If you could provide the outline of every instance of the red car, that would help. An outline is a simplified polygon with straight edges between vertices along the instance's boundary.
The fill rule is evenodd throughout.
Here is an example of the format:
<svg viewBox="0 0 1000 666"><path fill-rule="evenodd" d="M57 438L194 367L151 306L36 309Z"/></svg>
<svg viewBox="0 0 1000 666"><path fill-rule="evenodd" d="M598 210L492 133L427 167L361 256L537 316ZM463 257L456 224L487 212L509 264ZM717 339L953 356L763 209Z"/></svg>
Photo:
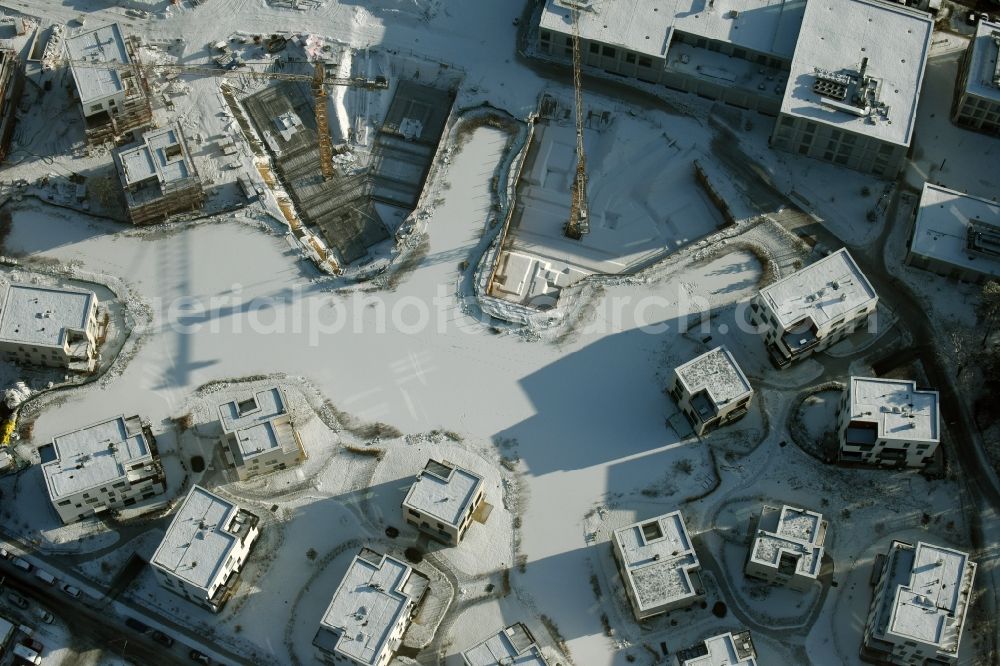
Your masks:
<svg viewBox="0 0 1000 666"><path fill-rule="evenodd" d="M41 654L44 648L43 644L36 640L29 637L22 640L21 644L39 654Z"/></svg>

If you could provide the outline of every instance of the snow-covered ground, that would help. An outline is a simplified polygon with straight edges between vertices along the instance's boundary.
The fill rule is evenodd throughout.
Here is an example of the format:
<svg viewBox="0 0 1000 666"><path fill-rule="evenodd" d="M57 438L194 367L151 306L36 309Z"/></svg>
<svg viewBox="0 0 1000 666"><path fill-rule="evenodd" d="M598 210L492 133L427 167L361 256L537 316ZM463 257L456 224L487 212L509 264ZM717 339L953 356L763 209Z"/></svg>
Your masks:
<svg viewBox="0 0 1000 666"><path fill-rule="evenodd" d="M365 544L399 553L417 537L401 524L398 505L406 485L429 455L472 466L485 476L492 513L457 549L429 549L424 566L446 572L451 607L430 648L455 665L461 651L508 623L525 621L557 662L563 649L575 664L601 666L651 661L646 645L683 648L718 630L750 626L762 663L854 664L870 593L866 583L873 557L894 538L920 538L967 548L968 536L957 484L904 473L826 467L794 446L785 425L799 392L828 378L826 360L810 360L780 373L769 366L761 338L744 330L746 303L762 282L783 275L810 258L808 249L765 220L701 242L636 276L595 280L578 290L564 326L550 331L515 330L483 317L468 293L468 263L476 263L491 216L491 179L508 143L504 132L481 127L433 173L424 248L384 286L350 286L319 273L260 205L200 223L138 231L36 202L18 206L3 251L65 266L78 275L127 285L130 309L140 314L133 343L106 378L58 398L42 398L29 447L102 415L138 413L151 422L168 465L168 481L175 493L182 478L205 483L262 516L262 536L242 574L239 591L220 616L212 616L160 589L145 570L126 594L259 663L310 663L312 634L352 551ZM65 22L87 11L87 25L115 18L153 41L183 37L180 59L206 63L207 45L237 32L315 34L332 44L422 58L462 72L457 108L489 102L521 119L533 112L546 82L515 53L517 7L505 0L466 2L314 2L301 12L258 0L223 0L165 6L150 20L127 19L120 9L24 0L25 10ZM704 609L639 625L633 622L608 554L606 535L613 526L682 508L699 548L711 601L724 600L731 610L723 619ZM236 388L276 381L287 388L299 413L308 459L302 466L246 483L231 482L220 469L209 421L218 397ZM832 585L805 596L761 588L739 576L745 513L766 501L820 510L831 522ZM756 122L734 124L741 145L782 189L849 243L870 243L882 229L884 218L865 219L885 192L885 182L766 148L771 119L754 116ZM750 415L701 441L678 433L677 409L663 392L671 368L714 345L727 344L758 389ZM107 164L108 155L81 151L82 124L73 121L59 132L21 134L26 151L3 178L38 178ZM202 80L174 105L194 133L204 133L206 173L229 182L209 144L235 132L214 86ZM78 565L82 574L105 583L132 551L146 552L156 544L160 523L137 535L88 529L80 551L97 553ZM17 503L46 510L5 515L22 532L46 530L52 518L36 469L17 479ZM642 112L660 124L649 141L680 131L707 145L713 139L702 123ZM359 100L349 98L334 125L356 127ZM75 114L58 85L45 98L62 113ZM829 409L811 406L808 429L818 434ZM211 463L203 474L189 471L194 454ZM975 644L964 642L961 663L973 663ZM178 433L176 420L188 413L194 426ZM846 373L852 358L829 362Z"/></svg>

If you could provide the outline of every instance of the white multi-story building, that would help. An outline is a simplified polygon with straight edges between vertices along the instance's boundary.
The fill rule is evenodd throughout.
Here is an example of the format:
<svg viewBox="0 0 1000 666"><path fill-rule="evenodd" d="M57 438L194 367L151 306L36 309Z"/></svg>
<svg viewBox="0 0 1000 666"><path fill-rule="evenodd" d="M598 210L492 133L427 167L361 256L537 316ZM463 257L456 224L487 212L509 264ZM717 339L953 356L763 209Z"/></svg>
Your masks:
<svg viewBox="0 0 1000 666"><path fill-rule="evenodd" d="M51 502L63 522L68 524L94 514L126 507L165 492L165 478L154 440L147 426L137 416L127 417L120 416L54 437L52 442L39 448L41 467Z"/></svg>
<svg viewBox="0 0 1000 666"><path fill-rule="evenodd" d="M807 2L777 123L770 138L773 147L893 179L904 165L916 121L917 107L933 29L933 17L899 3L876 0L813 0Z"/></svg>
<svg viewBox="0 0 1000 666"><path fill-rule="evenodd" d="M696 434L700 436L720 426L746 415L754 390L729 350L725 346L720 346L693 359L676 368L668 390L690 422Z"/></svg>
<svg viewBox="0 0 1000 666"><path fill-rule="evenodd" d="M125 38L118 23L113 23L77 33L66 39L65 47L85 122L88 140L92 143L112 141L150 124L152 117L148 86L141 69L137 65L137 45L133 40Z"/></svg>
<svg viewBox="0 0 1000 666"><path fill-rule="evenodd" d="M401 644L404 635L429 587L429 578L398 559L364 548L353 560L323 616L313 642L319 658L326 663L365 666L386 666Z"/></svg>
<svg viewBox="0 0 1000 666"><path fill-rule="evenodd" d="M99 336L98 303L94 293L82 290L11 283L2 286L2 305L0 309L0 358L16 363L64 368L81 372L91 372L95 368L97 356L97 340Z"/></svg>
<svg viewBox="0 0 1000 666"><path fill-rule="evenodd" d="M912 235L906 258L907 264L950 278L972 282L1000 278L1000 203L982 198L968 195L927 182L924 186L919 206L916 210Z"/></svg>
<svg viewBox="0 0 1000 666"><path fill-rule="evenodd" d="M572 58L572 12L576 7L584 66L710 99L776 116L780 108L805 4L791 0L715 0L694 8L684 0L547 0L541 12L537 48L544 54L568 60Z"/></svg>
<svg viewBox="0 0 1000 666"><path fill-rule="evenodd" d="M976 34L970 42L959 66L951 118L957 125L996 136L1000 134L1000 22L980 20L977 26Z"/></svg>
<svg viewBox="0 0 1000 666"><path fill-rule="evenodd" d="M0 357L15 362L89 372L95 368L97 340L100 332L97 298L92 292L62 287L46 287L27 284L12 283L3 285L2 308L0 312Z"/></svg>
<svg viewBox="0 0 1000 666"><path fill-rule="evenodd" d="M820 572L828 524L819 513L789 506L777 507L764 506L757 522L754 536L745 569L747 575L802 591L808 590L817 579Z"/></svg>
<svg viewBox="0 0 1000 666"><path fill-rule="evenodd" d="M762 330L773 360L781 367L806 357L843 339L865 324L877 306L878 298L873 288L846 249L841 249L761 290L751 302L750 313L751 322Z"/></svg>
<svg viewBox="0 0 1000 666"><path fill-rule="evenodd" d="M940 440L939 397L937 391L919 389L913 381L890 379L852 377L839 407L839 459L843 462L890 466L922 467L932 460Z"/></svg>
<svg viewBox="0 0 1000 666"><path fill-rule="evenodd" d="M727 633L711 637L699 644L675 653L673 662L674 666L757 666L756 654L749 630L736 633Z"/></svg>
<svg viewBox="0 0 1000 666"><path fill-rule="evenodd" d="M568 61L572 59L573 11L577 12L583 66L765 114L780 118L773 128L772 146L890 178L902 167L910 143L933 24L928 14L877 0L827 0L809 3L792 0L710 0L696 7L683 0L546 0L540 15L536 48L543 55Z"/></svg>
<svg viewBox="0 0 1000 666"><path fill-rule="evenodd" d="M258 517L198 485L194 485L175 515L150 563L160 585L180 596L204 607L213 612L219 612L234 591L240 571L258 535Z"/></svg>
<svg viewBox="0 0 1000 666"><path fill-rule="evenodd" d="M519 622L509 626L475 646L462 653L465 666L548 666L544 657L532 634L524 624Z"/></svg>
<svg viewBox="0 0 1000 666"><path fill-rule="evenodd" d="M687 607L701 600L704 590L699 574L700 563L680 512L676 511L649 520L641 521L616 531L613 536L613 553L635 616L640 620L673 610Z"/></svg>
<svg viewBox="0 0 1000 666"><path fill-rule="evenodd" d="M402 503L403 518L410 525L449 545L459 545L472 521L475 513L484 500L484 488L483 479L480 475L446 461L441 462L431 459L417 476Z"/></svg>
<svg viewBox="0 0 1000 666"><path fill-rule="evenodd" d="M296 465L305 460L306 455L287 409L284 393L279 387L270 387L238 400L229 401L219 407L220 422L223 432L224 448L228 461L233 464L240 480L245 480L255 476Z"/></svg>
<svg viewBox="0 0 1000 666"><path fill-rule="evenodd" d="M880 559L881 567L865 629L862 653L869 661L894 664L957 664L960 643L972 591L977 565L969 560L967 554L953 549L920 542L915 547L909 543L894 541L885 557Z"/></svg>
<svg viewBox="0 0 1000 666"><path fill-rule="evenodd" d="M180 123L172 123L162 128L146 131L137 145L125 147L115 153L115 160L122 186L130 219L137 225L157 223L176 213L198 209L204 204L205 196L195 164L188 150Z"/></svg>

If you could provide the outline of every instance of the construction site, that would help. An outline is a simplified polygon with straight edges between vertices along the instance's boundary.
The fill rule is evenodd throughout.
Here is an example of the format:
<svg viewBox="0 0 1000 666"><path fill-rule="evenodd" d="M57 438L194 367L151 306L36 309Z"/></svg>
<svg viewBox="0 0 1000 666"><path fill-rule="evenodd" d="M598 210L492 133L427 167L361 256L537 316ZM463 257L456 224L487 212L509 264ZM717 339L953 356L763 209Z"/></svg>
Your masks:
<svg viewBox="0 0 1000 666"><path fill-rule="evenodd" d="M534 665L625 666L716 663L860 666L873 608L900 586L885 555L896 543L950 552L976 566L961 584L968 597L947 636L933 653L958 666L996 661L996 514L1000 486L975 423L974 383L988 387L991 370L963 348L984 346L986 290L940 265L905 258L941 254L941 229L988 228L1000 182L1000 140L951 124L949 95L974 36L984 32L946 3L939 15L878 0L525 0L65 0L0 4L0 42L15 70L0 82L13 128L0 180L0 264L16 289L3 301L0 378L0 497L18 499L0 506L0 666L12 646L48 666L193 663L278 666L362 659L387 666L523 661ZM911 433L913 466L845 462L844 446L870 446L848 392L859 382L898 381L934 394L934 464ZM769 507L793 507L822 521L822 544L799 581L784 556L749 568ZM134 441L130 425L78 436L135 414L159 461L155 482L115 452ZM79 436L86 459L59 466L69 493L52 492L45 471L56 445ZM155 554L170 543L191 563L161 579ZM184 510L196 487L217 498L211 517ZM913 410L889 411L903 396L864 408L895 423ZM929 190L977 201L975 212L931 198ZM945 258L970 262L966 236ZM20 101L10 85L24 68ZM240 549L219 557L221 539Z"/></svg>
<svg viewBox="0 0 1000 666"><path fill-rule="evenodd" d="M173 123L164 128L145 132L138 145L125 147L115 153L115 161L122 184L129 217L133 224L142 225L162 222L177 213L196 210L203 205L205 198L203 187L180 126Z"/></svg>
<svg viewBox="0 0 1000 666"><path fill-rule="evenodd" d="M20 100L23 87L23 73L18 55L13 50L0 49L0 164L6 157L14 130L16 119L16 111Z"/></svg>

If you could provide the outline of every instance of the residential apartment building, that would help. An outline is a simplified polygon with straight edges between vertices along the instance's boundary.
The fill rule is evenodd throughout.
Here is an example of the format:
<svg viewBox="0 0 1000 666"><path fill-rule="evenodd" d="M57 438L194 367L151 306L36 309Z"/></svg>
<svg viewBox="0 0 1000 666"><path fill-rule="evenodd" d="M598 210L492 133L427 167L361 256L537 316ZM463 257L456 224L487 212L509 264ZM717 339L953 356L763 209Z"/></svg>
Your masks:
<svg viewBox="0 0 1000 666"><path fill-rule="evenodd" d="M967 554L953 549L920 542L916 546L900 541L893 541L887 555L877 561L878 577L864 632L862 655L866 660L879 663L932 665L957 663L961 638L972 593L977 564L969 561Z"/></svg>
<svg viewBox="0 0 1000 666"><path fill-rule="evenodd" d="M96 514L123 508L164 492L166 483L155 442L147 424L142 423L138 416L125 417L121 416L56 436L51 443L39 447L41 467L51 502L62 521L68 524Z"/></svg>
<svg viewBox="0 0 1000 666"><path fill-rule="evenodd" d="M734 421L747 413L753 394L753 389L729 350L721 345L675 368L668 391L690 422L695 433L700 436L720 426Z"/></svg>
<svg viewBox="0 0 1000 666"><path fill-rule="evenodd" d="M417 476L402 503L403 518L410 525L449 545L458 545L464 537L474 518L475 513L484 501L484 482L480 475L446 461L441 462L431 459Z"/></svg>
<svg viewBox="0 0 1000 666"><path fill-rule="evenodd" d="M821 569L828 524L819 513L786 505L780 508L764 506L760 515L756 517L752 543L745 569L746 575L802 591L808 590L818 578Z"/></svg>
<svg viewBox="0 0 1000 666"><path fill-rule="evenodd" d="M542 54L568 60L572 58L572 11L577 8L583 64L594 69L714 100L774 116L779 112L805 4L789 0L714 0L695 10L682 0L547 0L542 10L539 26L537 48Z"/></svg>
<svg viewBox="0 0 1000 666"><path fill-rule="evenodd" d="M782 367L822 350L850 335L868 322L869 317L876 309L878 298L873 288L846 249L841 249L761 290L751 302L750 321L761 329L773 361Z"/></svg>
<svg viewBox="0 0 1000 666"><path fill-rule="evenodd" d="M0 164L4 161L8 152L16 121L16 113L23 89L24 77L22 65L16 52L8 49L0 49Z"/></svg>
<svg viewBox="0 0 1000 666"><path fill-rule="evenodd" d="M507 627L462 654L465 666L549 666L532 634L524 624L518 622Z"/></svg>
<svg viewBox="0 0 1000 666"><path fill-rule="evenodd" d="M138 58L138 40L124 37L119 24L113 23L77 33L65 39L65 50L74 81L84 120L88 143L95 144L130 139L133 132L149 125L152 119L148 85Z"/></svg>
<svg viewBox="0 0 1000 666"><path fill-rule="evenodd" d="M700 578L700 563L680 512L675 511L649 520L641 521L615 531L612 542L614 558L635 616L640 621L653 616L692 605L701 600L704 594L704 587Z"/></svg>
<svg viewBox="0 0 1000 666"><path fill-rule="evenodd" d="M910 146L933 27L933 16L899 3L876 0L823 0L807 2L789 74L790 84L785 90L779 116L770 140L774 148L822 160L881 177L894 178L903 167Z"/></svg>
<svg viewBox="0 0 1000 666"><path fill-rule="evenodd" d="M968 46L959 66L959 71L955 81L955 91L951 120L959 126L995 136L1000 135L1000 54L1000 22L979 20L974 36Z"/></svg>
<svg viewBox="0 0 1000 666"><path fill-rule="evenodd" d="M0 307L0 358L14 363L67 369L79 372L93 372L97 361L97 343L102 330L98 318L98 302L94 293L70 288L37 286L29 284L8 283L1 286L2 300Z"/></svg>
<svg viewBox="0 0 1000 666"><path fill-rule="evenodd" d="M540 54L569 62L572 57L573 11L577 11L583 66L779 118L774 126L771 140L773 147L886 177L892 177L900 170L909 148L933 25L929 14L878 0L827 0L819 4L785 0L712 0L695 7L680 0L546 0L540 15L535 47Z"/></svg>
<svg viewBox="0 0 1000 666"><path fill-rule="evenodd" d="M843 462L899 467L922 467L932 460L940 441L940 420L938 391L919 389L913 381L890 379L852 377L838 408L839 431L839 459Z"/></svg>
<svg viewBox="0 0 1000 666"><path fill-rule="evenodd" d="M137 145L122 148L115 153L115 161L123 189L129 216L133 224L140 225L162 222L177 213L200 209L205 202L205 194L196 167L189 151L181 127L177 122L162 128L146 131Z"/></svg>
<svg viewBox="0 0 1000 666"><path fill-rule="evenodd" d="M240 480L246 480L253 477L299 464L307 457L288 410L284 393L279 387L273 386L225 403L219 407L220 422L223 434L224 450L228 462L233 465Z"/></svg>
<svg viewBox="0 0 1000 666"><path fill-rule="evenodd" d="M158 583L172 592L213 612L219 612L235 590L239 574L259 533L257 516L195 484L177 511L150 563Z"/></svg>
<svg viewBox="0 0 1000 666"><path fill-rule="evenodd" d="M679 651L673 657L673 666L757 666L756 655L750 632L746 630L738 633L731 632L711 637L695 646Z"/></svg>
<svg viewBox="0 0 1000 666"><path fill-rule="evenodd" d="M912 234L905 262L909 265L957 280L975 282L1000 278L1000 203L982 198L968 195L926 182L915 214Z"/></svg>
<svg viewBox="0 0 1000 666"><path fill-rule="evenodd" d="M364 548L352 561L323 616L313 642L321 662L333 664L354 664L360 666L384 666L389 663L400 646L403 638L431 583L427 577L401 560Z"/></svg>

